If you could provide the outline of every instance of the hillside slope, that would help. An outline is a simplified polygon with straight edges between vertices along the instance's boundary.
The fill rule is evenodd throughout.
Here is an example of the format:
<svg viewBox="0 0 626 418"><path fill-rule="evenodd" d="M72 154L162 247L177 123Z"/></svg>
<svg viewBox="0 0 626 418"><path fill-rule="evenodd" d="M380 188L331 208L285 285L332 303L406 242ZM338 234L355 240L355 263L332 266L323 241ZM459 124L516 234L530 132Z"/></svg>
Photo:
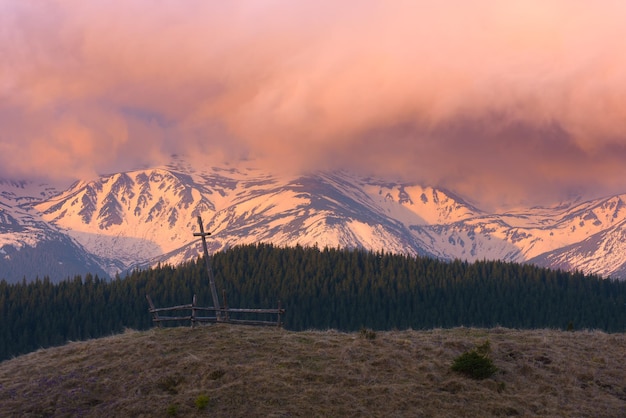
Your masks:
<svg viewBox="0 0 626 418"><path fill-rule="evenodd" d="M186 327L150 330L145 332L128 331L119 335L43 350L0 363L0 417L71 416L101 417L120 416L213 416L217 417L256 416L513 416L545 416L618 417L626 410L626 371L623 366L623 354L626 350L626 335L597 332L568 332L544 330L522 331L499 328L491 329L456 328L444 330L379 332L374 339L367 339L360 333L347 334L334 331L289 332L281 329L228 326L221 324L190 329ZM454 358L488 340L491 344L493 361L499 370L493 377L477 382L449 370ZM205 399L206 409L199 409L196 403Z"/></svg>

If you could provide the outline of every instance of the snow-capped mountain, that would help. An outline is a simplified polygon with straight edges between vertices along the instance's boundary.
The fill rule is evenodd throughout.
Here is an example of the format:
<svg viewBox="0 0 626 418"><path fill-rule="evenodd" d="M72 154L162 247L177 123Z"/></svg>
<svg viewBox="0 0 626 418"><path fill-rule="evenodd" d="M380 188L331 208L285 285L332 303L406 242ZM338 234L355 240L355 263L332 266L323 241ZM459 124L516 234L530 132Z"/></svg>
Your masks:
<svg viewBox="0 0 626 418"><path fill-rule="evenodd" d="M50 263L44 263L39 270L15 254L39 254L38 259L59 260L66 269L55 268L59 279L76 274L84 274L86 267L93 273L113 275L130 269L163 263L177 264L200 254L199 241L192 234L198 230L197 217L202 215L206 230L211 231L210 252L240 244L270 242L279 246L358 247L378 251L432 256L447 259L499 259L626 278L625 234L626 230L626 195L579 203L571 203L552 208L538 208L497 214L484 212L452 193L444 190L356 176L346 172L321 172L292 177L277 176L252 168L193 167L179 159L170 165L107 175L88 181L80 181L63 191L25 183L0 182L0 268L0 277L14 281L26 277L50 275ZM62 254L70 254L74 264L61 260Z"/></svg>
<svg viewBox="0 0 626 418"><path fill-rule="evenodd" d="M49 198L59 192L53 186L25 181L8 181L0 180L0 279L7 279L11 281L17 281L24 278L29 280L46 276L62 278L78 274L83 275L89 273L106 276L106 272L100 267L100 261L78 243L43 219L34 205Z"/></svg>

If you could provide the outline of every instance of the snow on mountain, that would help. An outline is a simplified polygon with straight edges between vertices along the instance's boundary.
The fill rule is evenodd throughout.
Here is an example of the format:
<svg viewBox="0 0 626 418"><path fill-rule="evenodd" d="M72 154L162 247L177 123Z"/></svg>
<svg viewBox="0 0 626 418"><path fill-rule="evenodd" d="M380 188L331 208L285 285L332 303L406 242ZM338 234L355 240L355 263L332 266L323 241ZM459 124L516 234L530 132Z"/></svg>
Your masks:
<svg viewBox="0 0 626 418"><path fill-rule="evenodd" d="M425 225L448 224L471 218L483 214L480 210L465 202L451 193L429 187L423 187L416 185L406 185L390 183L379 183L372 179L370 183L362 183L363 189L373 197L377 195L375 199L383 210L392 218L400 220L406 225Z"/></svg>
<svg viewBox="0 0 626 418"><path fill-rule="evenodd" d="M448 225L434 225L429 228L435 229L440 238L437 244L439 252L433 251L440 257L466 259L472 261L483 258L492 258L518 262L531 262L550 267L608 275L613 275L624 262L621 240L626 220L625 196L620 195L573 205L551 208L534 208L529 210L493 215L479 216Z"/></svg>
<svg viewBox="0 0 626 418"><path fill-rule="evenodd" d="M0 255L3 247L9 245L18 248L25 246L33 246L45 238L48 232L48 226L41 218L39 213L33 209L32 204L55 194L57 189L48 185L25 181L18 181L0 180Z"/></svg>
<svg viewBox="0 0 626 418"><path fill-rule="evenodd" d="M534 208L503 213L486 213L452 193L444 190L357 176L347 172L320 172L297 176L280 177L249 167L197 167L179 159L166 166L105 175L90 181L80 181L58 194L55 190L18 183L0 183L0 249L33 247L52 236L70 246L111 275L133 268L165 263L176 264L198 256L200 241L191 235L198 230L197 217L202 215L206 230L213 233L208 241L212 252L240 244L271 242L279 246L305 246L363 248L378 251L433 256L445 259L502 259L626 278L626 260L623 243L626 232L626 194L584 202L570 202L553 208Z"/></svg>
<svg viewBox="0 0 626 418"><path fill-rule="evenodd" d="M578 227L578 237L583 236L582 240L538 255L529 261L535 264L566 270L575 270L607 276L626 278L626 260L624 256L626 252L626 218L623 206L623 197L618 196L609 199L594 207L595 211L583 212L582 216L578 214L566 224L570 231L576 232L575 228ZM592 221L593 227L587 229L584 217ZM584 228L584 234L579 233Z"/></svg>
<svg viewBox="0 0 626 418"><path fill-rule="evenodd" d="M32 182L0 180L0 279L7 278L11 281L17 281L27 277L33 279L37 277L52 276L58 279L77 274L91 273L106 276L97 259L69 237L45 221L32 205L58 193L56 187Z"/></svg>
<svg viewBox="0 0 626 418"><path fill-rule="evenodd" d="M608 231L603 231L577 243L542 254L530 260L534 264L567 270L575 270L603 275L613 275L617 277L625 277L620 274L625 268L625 261L622 255L626 249L626 229L623 224L616 228L612 228Z"/></svg>
<svg viewBox="0 0 626 418"><path fill-rule="evenodd" d="M184 246L189 240L189 232L199 214L214 211L214 205L204 194L203 186L197 184L187 175L157 168L149 170L112 174L90 182L78 182L65 192L34 206L42 213L43 219L61 229L89 251L108 262L104 267L112 273L139 260L152 258Z"/></svg>
<svg viewBox="0 0 626 418"><path fill-rule="evenodd" d="M266 241L285 246L300 244L305 246L362 247L385 251L424 254L418 237L403 223L381 212L381 203L346 173L324 173L280 179L251 169L241 170L212 168L197 170L180 165L112 174L90 182L78 182L64 192L35 206L45 220L63 231L100 259L109 261L104 266L112 275L119 270L121 262L126 268L147 262L180 262L198 253L189 244L196 229L197 216L201 214L213 236L210 242L212 252L234 245Z"/></svg>

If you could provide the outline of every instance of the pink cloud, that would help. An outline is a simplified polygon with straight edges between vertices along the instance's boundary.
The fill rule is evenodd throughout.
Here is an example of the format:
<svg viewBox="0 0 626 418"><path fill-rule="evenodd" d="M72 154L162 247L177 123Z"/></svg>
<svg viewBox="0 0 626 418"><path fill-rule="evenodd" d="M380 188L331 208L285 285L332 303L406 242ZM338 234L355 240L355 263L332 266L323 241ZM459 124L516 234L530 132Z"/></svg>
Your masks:
<svg viewBox="0 0 626 418"><path fill-rule="evenodd" d="M0 48L6 58L0 66L0 142L3 176L38 170L55 177L75 173L103 172L164 159L170 153L212 153L228 159L243 156L290 163L288 169L345 167L415 179L477 195L493 203L504 196L511 202L539 196L544 200L573 189L601 192L626 191L621 161L626 147L626 56L621 53L626 9L622 2L551 1L349 2L234 1L230 2L129 0L111 7L110 2L69 0L49 2L7 0L0 8ZM48 151L34 159L31 150L44 148Z"/></svg>

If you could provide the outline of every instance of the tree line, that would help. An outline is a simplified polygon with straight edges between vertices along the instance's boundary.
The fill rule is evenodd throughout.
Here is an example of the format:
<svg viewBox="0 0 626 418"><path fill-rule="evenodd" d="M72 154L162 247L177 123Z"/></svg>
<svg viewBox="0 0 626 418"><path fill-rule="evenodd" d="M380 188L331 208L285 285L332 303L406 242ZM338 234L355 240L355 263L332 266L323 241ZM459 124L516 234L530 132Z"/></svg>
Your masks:
<svg viewBox="0 0 626 418"><path fill-rule="evenodd" d="M219 295L225 290L230 308L276 308L279 302L286 311L283 324L290 330L319 329L335 329L347 331L369 328L378 330L466 326L487 327L579 329L596 329L612 332L626 332L626 282L577 272L573 273L502 261L448 262L430 258L361 250L303 247L279 248L268 243L229 248L210 257ZM145 296L149 294L158 308L190 303L195 293L199 306L213 306L204 259L198 258L178 266L163 265L143 270L137 270L110 280L91 275L77 276L55 284L46 278L12 284L0 280L0 360L44 347L62 344L69 340L94 338L120 332L127 328L142 330L153 326Z"/></svg>

